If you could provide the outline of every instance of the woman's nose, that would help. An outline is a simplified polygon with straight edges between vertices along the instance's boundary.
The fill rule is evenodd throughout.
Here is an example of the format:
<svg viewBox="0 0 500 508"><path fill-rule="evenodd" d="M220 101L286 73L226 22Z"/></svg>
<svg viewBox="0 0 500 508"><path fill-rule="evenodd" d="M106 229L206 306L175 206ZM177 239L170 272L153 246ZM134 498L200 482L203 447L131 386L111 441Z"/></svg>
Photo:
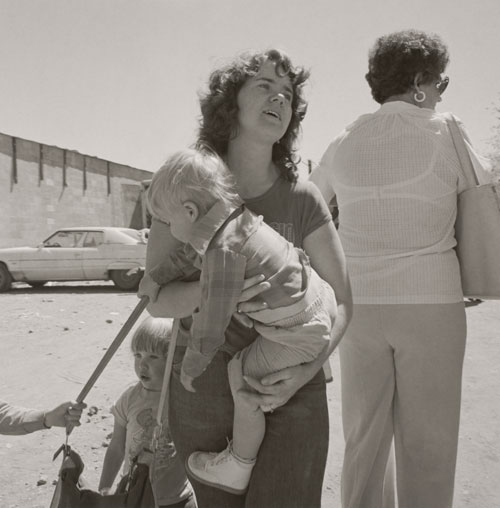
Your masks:
<svg viewBox="0 0 500 508"><path fill-rule="evenodd" d="M282 93L278 93L271 97L271 102L279 102L280 105L284 104L285 100L285 98L283 94Z"/></svg>

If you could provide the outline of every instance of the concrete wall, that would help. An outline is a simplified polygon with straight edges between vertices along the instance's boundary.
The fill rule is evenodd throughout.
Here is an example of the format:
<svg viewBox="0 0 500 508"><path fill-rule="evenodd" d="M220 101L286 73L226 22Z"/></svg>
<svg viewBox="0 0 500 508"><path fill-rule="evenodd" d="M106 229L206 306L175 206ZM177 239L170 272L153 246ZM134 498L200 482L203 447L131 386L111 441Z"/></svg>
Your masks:
<svg viewBox="0 0 500 508"><path fill-rule="evenodd" d="M143 225L140 181L152 178L150 172L107 161L73 151L45 145L0 133L0 247L35 245L39 243L59 227L86 226L120 226L141 229Z"/></svg>

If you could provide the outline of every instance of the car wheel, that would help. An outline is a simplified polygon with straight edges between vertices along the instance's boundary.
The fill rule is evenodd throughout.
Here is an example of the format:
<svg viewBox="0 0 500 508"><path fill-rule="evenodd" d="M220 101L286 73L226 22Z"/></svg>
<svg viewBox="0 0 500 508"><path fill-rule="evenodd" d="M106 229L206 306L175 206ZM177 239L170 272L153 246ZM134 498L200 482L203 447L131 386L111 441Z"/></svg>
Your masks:
<svg viewBox="0 0 500 508"><path fill-rule="evenodd" d="M9 271L5 265L0 263L0 292L5 292L11 289L12 277Z"/></svg>
<svg viewBox="0 0 500 508"><path fill-rule="evenodd" d="M129 270L112 270L110 273L110 277L114 284L119 288L123 290L135 290L137 289L142 278L144 271L140 270L128 274Z"/></svg>
<svg viewBox="0 0 500 508"><path fill-rule="evenodd" d="M34 288L40 288L44 286L47 282L48 281L31 281L27 283Z"/></svg>

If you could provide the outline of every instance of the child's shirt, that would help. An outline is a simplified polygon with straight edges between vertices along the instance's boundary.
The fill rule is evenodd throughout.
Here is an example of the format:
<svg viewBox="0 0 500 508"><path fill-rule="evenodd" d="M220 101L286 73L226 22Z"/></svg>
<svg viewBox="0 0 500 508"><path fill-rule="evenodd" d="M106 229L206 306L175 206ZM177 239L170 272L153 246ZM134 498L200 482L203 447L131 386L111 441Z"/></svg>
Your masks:
<svg viewBox="0 0 500 508"><path fill-rule="evenodd" d="M193 270L202 269L200 279L202 298L200 306L194 313L190 341L183 363L183 370L193 378L198 377L206 368L219 348L225 342L224 333L239 300L245 279L261 273L271 285L270 289L254 298L267 303L270 318L276 315L275 309L291 306L302 299L307 289L311 270L307 257L303 251L296 248L272 228L263 222L262 218L249 211L244 205L236 206L219 201L195 225L189 242L173 253L166 261L150 272L152 277L158 284L165 284L175 279L192 277Z"/></svg>
<svg viewBox="0 0 500 508"><path fill-rule="evenodd" d="M126 390L112 407L111 411L117 422L126 428L125 458L124 462L123 473L128 473L131 461L139 455L142 462L147 462L147 457L152 457L151 453L143 453L143 450L151 450L151 441L156 424L156 418L161 392L157 392L145 390L140 382ZM160 476L165 479L156 484L155 496L159 505L170 505L186 499L192 491L186 476L183 465L176 452L166 421L165 421L159 439L158 446L155 456L155 465L156 477Z"/></svg>

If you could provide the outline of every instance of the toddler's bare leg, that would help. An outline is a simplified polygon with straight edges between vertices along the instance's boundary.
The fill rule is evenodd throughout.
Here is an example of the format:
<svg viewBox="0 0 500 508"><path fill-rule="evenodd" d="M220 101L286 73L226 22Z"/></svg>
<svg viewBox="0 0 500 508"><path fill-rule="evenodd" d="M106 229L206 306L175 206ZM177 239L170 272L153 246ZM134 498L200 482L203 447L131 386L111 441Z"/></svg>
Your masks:
<svg viewBox="0 0 500 508"><path fill-rule="evenodd" d="M235 406L234 411L233 438L232 450L240 458L246 460L255 460L264 437L265 433L265 416L259 406L245 389L245 383L243 379L241 360L236 356L228 365L228 376Z"/></svg>

